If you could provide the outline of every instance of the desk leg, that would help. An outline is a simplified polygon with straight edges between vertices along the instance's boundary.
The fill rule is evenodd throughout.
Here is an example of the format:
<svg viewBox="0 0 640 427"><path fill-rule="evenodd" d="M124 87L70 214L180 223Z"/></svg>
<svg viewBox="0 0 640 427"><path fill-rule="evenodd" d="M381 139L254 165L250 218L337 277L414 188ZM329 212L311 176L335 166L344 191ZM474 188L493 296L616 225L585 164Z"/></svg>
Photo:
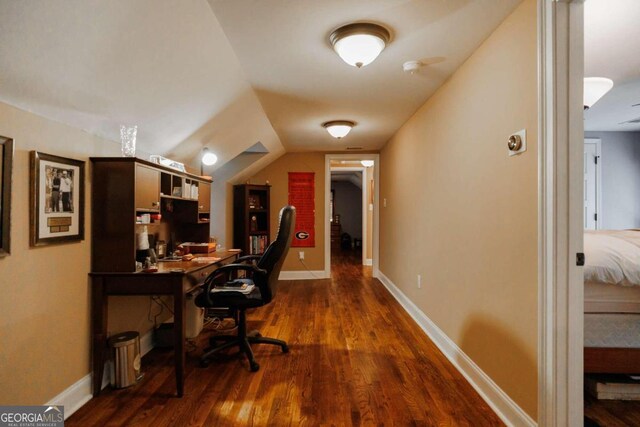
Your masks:
<svg viewBox="0 0 640 427"><path fill-rule="evenodd" d="M104 278L100 277L92 277L92 319L93 337L92 360L93 368L92 377L93 395L98 396L101 390L104 366L104 354L106 346L108 299L104 292Z"/></svg>
<svg viewBox="0 0 640 427"><path fill-rule="evenodd" d="M185 345L185 310L185 296L183 286L182 276L178 276L173 280L177 283L174 283L174 336L175 358L175 368L177 392L177 397L182 397L184 390L185 353L186 350Z"/></svg>

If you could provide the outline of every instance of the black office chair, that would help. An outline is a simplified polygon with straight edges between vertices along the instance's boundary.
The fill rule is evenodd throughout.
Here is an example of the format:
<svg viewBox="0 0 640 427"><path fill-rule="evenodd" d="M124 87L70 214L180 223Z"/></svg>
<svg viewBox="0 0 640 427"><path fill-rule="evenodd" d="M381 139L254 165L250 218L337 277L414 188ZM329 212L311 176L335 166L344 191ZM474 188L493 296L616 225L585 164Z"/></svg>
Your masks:
<svg viewBox="0 0 640 427"><path fill-rule="evenodd" d="M210 341L212 346L201 358L200 362L202 366L207 366L212 356L224 350L238 346L241 354L245 354L250 364L250 369L254 372L259 370L259 365L255 360L250 344L271 344L281 346L283 353L288 353L288 347L285 341L263 337L258 333L247 334L246 315L246 310L268 304L274 297L281 268L290 246L293 235L296 215L295 206L286 206L281 209L279 226L276 238L267 248L262 256L258 255L250 255L239 258L238 262L220 267L207 278L202 286L203 290L196 298L195 302L197 306L206 308L219 307L227 307L237 312L238 332L236 336L224 335L211 337ZM234 282L241 281L248 284L255 284L253 291L247 295L234 291L212 292L212 289L236 277L239 271L244 271L247 277L243 279L235 279ZM224 342L218 345L219 340Z"/></svg>

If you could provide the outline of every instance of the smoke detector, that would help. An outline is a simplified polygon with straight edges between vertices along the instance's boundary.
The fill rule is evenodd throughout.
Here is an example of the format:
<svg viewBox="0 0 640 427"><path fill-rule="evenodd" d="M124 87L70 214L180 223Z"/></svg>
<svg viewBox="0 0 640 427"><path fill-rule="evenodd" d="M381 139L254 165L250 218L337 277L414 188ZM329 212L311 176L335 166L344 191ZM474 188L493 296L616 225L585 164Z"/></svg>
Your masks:
<svg viewBox="0 0 640 427"><path fill-rule="evenodd" d="M408 61L403 64L403 71L407 73L413 74L417 73L424 64L420 61L414 60L412 61Z"/></svg>

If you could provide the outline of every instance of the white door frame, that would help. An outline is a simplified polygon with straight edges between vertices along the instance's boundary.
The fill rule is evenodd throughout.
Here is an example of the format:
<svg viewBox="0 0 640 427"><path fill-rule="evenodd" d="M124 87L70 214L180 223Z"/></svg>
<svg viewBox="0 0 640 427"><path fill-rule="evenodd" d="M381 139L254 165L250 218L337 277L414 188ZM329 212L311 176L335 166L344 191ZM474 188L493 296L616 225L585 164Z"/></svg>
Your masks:
<svg viewBox="0 0 640 427"><path fill-rule="evenodd" d="M331 182L331 171L330 162L333 160L374 160L374 172L373 176L374 184L373 225L372 271L373 277L379 277L379 184L378 186L380 169L379 154L325 154L325 217L324 221L325 227L325 270L330 278L331 267L330 242L330 211L329 201ZM365 242L363 238L363 257L366 257L365 248ZM363 187L363 197L365 192ZM367 232L363 232L364 237ZM363 204L366 200L367 199L363 199ZM362 214L366 214L365 210Z"/></svg>
<svg viewBox="0 0 640 427"><path fill-rule="evenodd" d="M582 252L583 242L583 124L583 0L538 0L539 98L539 255L538 278L539 282L538 403L538 425L543 426L582 426L583 422L583 272L576 264L576 253Z"/></svg>
<svg viewBox="0 0 640 427"><path fill-rule="evenodd" d="M599 160L596 165L596 211L597 213L596 230L603 229L602 223L604 218L602 210L602 166L601 143L601 138L590 138L584 137L584 144L595 144L596 148L596 155Z"/></svg>
<svg viewBox="0 0 640 427"><path fill-rule="evenodd" d="M329 172L340 171L352 171L361 173L361 190L362 218L361 222L362 232L362 265L370 265L366 257L366 246L368 242L367 233L367 225L368 227L367 214L368 188L366 180L366 167L363 166L359 167L331 167Z"/></svg>

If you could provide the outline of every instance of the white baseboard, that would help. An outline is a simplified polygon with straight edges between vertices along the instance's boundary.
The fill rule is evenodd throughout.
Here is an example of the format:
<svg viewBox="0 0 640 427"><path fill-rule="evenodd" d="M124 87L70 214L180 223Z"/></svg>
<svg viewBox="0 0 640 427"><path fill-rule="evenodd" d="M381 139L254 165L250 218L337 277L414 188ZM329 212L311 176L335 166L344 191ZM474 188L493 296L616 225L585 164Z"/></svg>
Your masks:
<svg viewBox="0 0 640 427"><path fill-rule="evenodd" d="M45 404L47 406L63 406L65 420L74 413L87 402L92 399L91 380L91 374L88 374Z"/></svg>
<svg viewBox="0 0 640 427"><path fill-rule="evenodd" d="M89 373L72 385L43 405L51 406L55 405L64 407L64 412L65 420L90 400L92 399L92 374ZM142 336L140 342L140 349L142 357L154 348L153 329ZM104 389L110 382L110 367L111 361L107 361L104 366L103 379L101 388Z"/></svg>
<svg viewBox="0 0 640 427"><path fill-rule="evenodd" d="M380 281L421 328L487 403L492 408L505 424L512 426L537 426L536 422L525 412L485 373L430 319L387 277L382 272L378 271Z"/></svg>
<svg viewBox="0 0 640 427"><path fill-rule="evenodd" d="M368 266L372 266L373 262L372 264L372 259L365 259L364 263L362 264Z"/></svg>
<svg viewBox="0 0 640 427"><path fill-rule="evenodd" d="M305 270L301 271L281 271L279 276L279 280L300 280L323 279L330 278L330 272L326 271L310 271Z"/></svg>

